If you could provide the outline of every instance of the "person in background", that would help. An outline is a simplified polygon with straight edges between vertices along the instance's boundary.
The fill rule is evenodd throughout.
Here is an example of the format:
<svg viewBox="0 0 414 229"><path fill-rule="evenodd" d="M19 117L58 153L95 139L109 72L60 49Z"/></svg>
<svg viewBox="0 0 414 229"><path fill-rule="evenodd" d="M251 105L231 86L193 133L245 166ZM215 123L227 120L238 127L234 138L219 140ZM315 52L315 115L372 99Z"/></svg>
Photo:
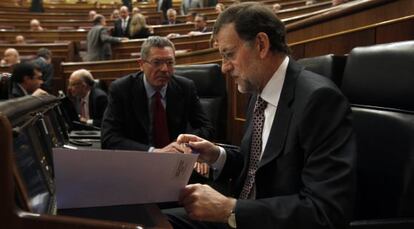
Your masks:
<svg viewBox="0 0 414 229"><path fill-rule="evenodd" d="M95 86L95 82L91 73L85 69L81 69L73 72L69 78L68 93L70 96L74 97L74 105L79 115L80 121L85 124L100 127L103 115L108 103L107 95L104 91L99 88Z"/></svg>
<svg viewBox="0 0 414 229"><path fill-rule="evenodd" d="M194 22L195 30L188 33L188 35L197 35L209 32L211 32L211 29L207 27L207 16L203 14L197 14L195 17Z"/></svg>
<svg viewBox="0 0 414 229"><path fill-rule="evenodd" d="M51 92L52 88L53 79L54 73L54 68L52 64L52 53L49 49L45 48L39 48L37 52L35 60L30 61L37 66L38 66L42 73L42 79L43 83L41 86L42 89L48 91L46 92Z"/></svg>
<svg viewBox="0 0 414 229"><path fill-rule="evenodd" d="M41 28L40 21L36 19L32 19L30 22L30 31L44 31L44 29L42 26Z"/></svg>
<svg viewBox="0 0 414 229"><path fill-rule="evenodd" d="M225 196L207 185L191 184L182 189L178 199L183 205L182 209L169 210L169 218L174 228L224 228L297 229L348 228L352 215L355 183L356 155L356 142L352 124L352 114L349 103L335 84L326 77L305 70L291 58L284 25L268 6L255 2L245 2L228 7L218 18L214 27L213 34L217 40L222 59L222 71L234 80L237 85L239 92L251 94L246 117L246 128L240 148L219 146L194 135L180 135L177 139L178 144L188 145L188 153L197 152L199 161L206 162L211 165L216 179L231 180L231 196Z"/></svg>
<svg viewBox="0 0 414 229"><path fill-rule="evenodd" d="M90 10L88 14L88 17L89 21L93 21L93 20L97 14L98 13L94 10Z"/></svg>
<svg viewBox="0 0 414 229"><path fill-rule="evenodd" d="M105 28L106 24L106 20L103 15L97 14L94 19L93 22L94 25L88 33L87 36L87 53L85 59L87 61L91 61L106 60L111 59L112 56L111 43L118 43L128 39L124 38L113 37L109 35L107 29Z"/></svg>
<svg viewBox="0 0 414 229"><path fill-rule="evenodd" d="M120 13L118 9L114 9L111 15L110 16L110 20L116 20L120 18Z"/></svg>
<svg viewBox="0 0 414 229"><path fill-rule="evenodd" d="M44 12L43 4L43 0L31 0L30 12L34 12L39 13Z"/></svg>
<svg viewBox="0 0 414 229"><path fill-rule="evenodd" d="M119 19L115 21L112 36L117 37L128 37L129 35L129 31L131 19L129 15L128 7L124 6L122 6L119 11L120 13L120 17Z"/></svg>
<svg viewBox="0 0 414 229"><path fill-rule="evenodd" d="M132 11L132 15L134 15L140 12L140 9L137 7L133 7Z"/></svg>
<svg viewBox="0 0 414 229"><path fill-rule="evenodd" d="M18 44L26 44L26 43L25 39L23 35L17 35L15 38L15 43Z"/></svg>
<svg viewBox="0 0 414 229"><path fill-rule="evenodd" d="M276 3L272 5L272 9L275 14L276 14L280 11L282 7L279 3Z"/></svg>
<svg viewBox="0 0 414 229"><path fill-rule="evenodd" d="M132 17L129 28L129 38L132 39L146 38L150 36L151 35L151 31L149 27L147 26L145 16L139 13L137 14L136 14Z"/></svg>
<svg viewBox="0 0 414 229"><path fill-rule="evenodd" d="M167 20L163 21L162 25L163 24L167 24L171 25L183 23L182 21L176 20L177 16L177 11L175 9L171 8L169 10L168 8L166 15L167 13Z"/></svg>
<svg viewBox="0 0 414 229"><path fill-rule="evenodd" d="M181 15L186 15L188 14L190 9L195 8L203 8L204 6L204 1L202 0L182 0L180 9L181 11Z"/></svg>
<svg viewBox="0 0 414 229"><path fill-rule="evenodd" d="M157 5L158 12L162 12L163 14L163 21L167 20L167 13L168 9L172 8L173 4L172 6L172 0L159 0L158 3L158 7Z"/></svg>
<svg viewBox="0 0 414 229"><path fill-rule="evenodd" d="M7 48L4 52L4 56L0 63L2 67L3 66L12 66L18 63L20 63L20 56L18 51L14 48Z"/></svg>
<svg viewBox="0 0 414 229"><path fill-rule="evenodd" d="M40 88L41 84L43 83L41 70L31 63L28 62L24 63L19 63L13 66L13 69L11 77L11 88L9 98L14 98L23 96L28 95L38 96L48 94L48 93Z"/></svg>
<svg viewBox="0 0 414 229"><path fill-rule="evenodd" d="M215 10L218 14L222 13L225 9L225 5L222 3L217 3L215 6Z"/></svg>
<svg viewBox="0 0 414 229"><path fill-rule="evenodd" d="M316 3L318 1L314 0L307 0L305 4L307 5L311 5Z"/></svg>

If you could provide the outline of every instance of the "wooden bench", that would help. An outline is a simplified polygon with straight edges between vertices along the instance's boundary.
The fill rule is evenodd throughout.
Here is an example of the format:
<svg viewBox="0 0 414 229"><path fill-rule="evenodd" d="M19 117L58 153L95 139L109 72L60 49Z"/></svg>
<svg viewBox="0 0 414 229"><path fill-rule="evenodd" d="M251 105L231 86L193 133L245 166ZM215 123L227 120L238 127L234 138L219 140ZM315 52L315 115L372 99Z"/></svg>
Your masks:
<svg viewBox="0 0 414 229"><path fill-rule="evenodd" d="M175 45L176 50L186 50L193 51L197 50L206 49L210 47L210 43L211 33L207 33L198 35L191 36L185 35L174 38L171 38L171 40ZM133 39L135 40L130 40L116 44L112 45L113 59L119 59L132 58L131 54L139 53L141 46L145 39Z"/></svg>

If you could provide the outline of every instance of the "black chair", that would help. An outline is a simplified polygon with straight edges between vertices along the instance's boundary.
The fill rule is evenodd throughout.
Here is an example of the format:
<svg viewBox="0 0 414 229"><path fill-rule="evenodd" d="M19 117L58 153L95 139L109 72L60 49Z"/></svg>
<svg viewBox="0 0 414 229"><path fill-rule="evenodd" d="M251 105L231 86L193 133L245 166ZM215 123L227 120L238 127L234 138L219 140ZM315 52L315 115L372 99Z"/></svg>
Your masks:
<svg viewBox="0 0 414 229"><path fill-rule="evenodd" d="M300 64L305 67L305 69L310 71L321 75L326 77L330 79L339 87L340 87L346 62L346 56L342 56L330 54L314 57L304 58L297 61Z"/></svg>
<svg viewBox="0 0 414 229"><path fill-rule="evenodd" d="M226 83L221 71L219 64L203 64L201 65L186 65L176 66L176 74L190 79L194 81L202 105L215 130L215 135L213 140L220 142L226 142L227 110L227 100Z"/></svg>
<svg viewBox="0 0 414 229"><path fill-rule="evenodd" d="M11 74L9 73L0 73L0 100L7 100L9 98L10 88L11 88L10 83L11 83L10 80Z"/></svg>
<svg viewBox="0 0 414 229"><path fill-rule="evenodd" d="M348 56L343 78L341 89L351 102L354 115L354 128L356 132L358 149L357 168L357 187L355 207L355 221L350 226L360 228L408 228L407 224L414 228L413 220L404 220L396 218L414 217L414 207L413 198L414 192L408 193L407 190L413 190L414 156L414 44L413 41L385 44L368 47L354 48Z"/></svg>

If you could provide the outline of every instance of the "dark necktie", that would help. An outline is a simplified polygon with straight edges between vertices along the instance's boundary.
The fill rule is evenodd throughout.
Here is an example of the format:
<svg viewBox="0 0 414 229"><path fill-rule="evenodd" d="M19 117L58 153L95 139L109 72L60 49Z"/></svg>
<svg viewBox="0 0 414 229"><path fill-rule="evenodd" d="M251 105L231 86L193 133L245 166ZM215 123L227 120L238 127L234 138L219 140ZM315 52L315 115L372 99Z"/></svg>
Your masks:
<svg viewBox="0 0 414 229"><path fill-rule="evenodd" d="M153 138L154 146L157 148L161 148L169 144L169 134L168 127L165 110L161 100L161 96L160 92L157 91L153 96L152 108L153 122Z"/></svg>
<svg viewBox="0 0 414 229"><path fill-rule="evenodd" d="M255 175L259 164L262 147L262 135L265 117L264 115L264 111L267 106L267 102L263 100L260 96L258 96L253 113L253 119L252 121L253 127L251 145L249 160L248 172L244 184L243 188L240 194L240 199L248 199L251 194L251 190L254 185L255 181Z"/></svg>

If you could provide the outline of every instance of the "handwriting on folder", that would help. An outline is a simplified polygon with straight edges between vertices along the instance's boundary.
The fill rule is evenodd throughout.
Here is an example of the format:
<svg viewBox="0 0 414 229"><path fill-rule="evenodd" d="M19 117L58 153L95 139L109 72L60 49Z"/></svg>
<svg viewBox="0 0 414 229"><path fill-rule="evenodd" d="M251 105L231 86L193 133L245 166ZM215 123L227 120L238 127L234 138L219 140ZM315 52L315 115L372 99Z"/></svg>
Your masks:
<svg viewBox="0 0 414 229"><path fill-rule="evenodd" d="M187 184L198 155L190 154L168 153L151 153L135 151L95 150L76 150L60 148L54 148L54 160L55 180L57 203L58 209L106 206L149 203L173 201L178 200L179 191Z"/></svg>

